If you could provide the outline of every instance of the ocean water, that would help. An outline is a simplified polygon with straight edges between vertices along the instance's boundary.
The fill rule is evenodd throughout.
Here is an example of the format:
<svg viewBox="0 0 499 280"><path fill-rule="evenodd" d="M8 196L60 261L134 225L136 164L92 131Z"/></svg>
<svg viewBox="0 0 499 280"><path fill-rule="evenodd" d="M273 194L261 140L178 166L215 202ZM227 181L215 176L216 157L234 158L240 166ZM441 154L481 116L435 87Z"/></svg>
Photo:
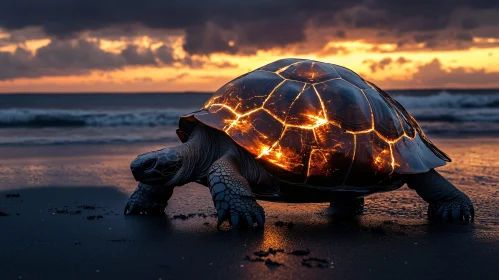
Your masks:
<svg viewBox="0 0 499 280"><path fill-rule="evenodd" d="M175 132L178 118L182 115L199 109L211 95L204 93L175 93L161 94L12 94L0 95L0 145L46 145L91 144L151 142L178 142ZM453 137L476 135L499 136L499 89L497 90L407 90L387 91L397 100L416 118L423 129L430 137L446 136Z"/></svg>

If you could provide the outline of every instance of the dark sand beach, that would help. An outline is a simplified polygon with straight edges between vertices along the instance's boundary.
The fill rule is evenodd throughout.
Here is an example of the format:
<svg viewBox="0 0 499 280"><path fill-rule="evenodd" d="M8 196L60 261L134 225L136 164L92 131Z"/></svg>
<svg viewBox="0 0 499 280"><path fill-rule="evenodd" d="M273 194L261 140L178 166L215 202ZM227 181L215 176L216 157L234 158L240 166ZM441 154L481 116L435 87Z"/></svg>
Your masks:
<svg viewBox="0 0 499 280"><path fill-rule="evenodd" d="M495 279L499 278L499 138L474 137L461 139L435 138L434 142L452 157L453 162L438 170L470 196L477 210L476 222L471 225L429 224L425 217L427 204L405 186L397 191L369 196L366 201L365 213L357 219L348 221L334 220L328 213L328 204L280 204L261 202L267 213L266 227L262 230L228 231L227 227L217 232L215 213L208 190L198 184L189 184L176 189L164 217L122 216L123 208L136 183L130 175L128 164L137 154L162 147L158 144L70 145L0 147L0 279L274 279ZM253 253L271 249L279 250L260 254L260 258ZM245 260L247 256L254 261Z"/></svg>

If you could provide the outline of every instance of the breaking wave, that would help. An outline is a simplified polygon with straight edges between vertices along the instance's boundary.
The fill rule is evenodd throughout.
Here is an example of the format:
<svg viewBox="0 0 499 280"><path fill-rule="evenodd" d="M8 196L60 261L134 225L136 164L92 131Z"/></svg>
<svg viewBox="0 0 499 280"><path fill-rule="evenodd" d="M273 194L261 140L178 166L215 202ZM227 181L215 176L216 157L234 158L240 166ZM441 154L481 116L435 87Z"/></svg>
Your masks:
<svg viewBox="0 0 499 280"><path fill-rule="evenodd" d="M112 111L76 110L46 109L21 109L16 108L12 109L0 110L0 127L80 127L84 126L105 127L128 126L148 126L152 127L156 126L177 125L179 117L185 114L196 110L197 109L188 110L167 109L165 110L147 110L147 109L123 111L116 110Z"/></svg>
<svg viewBox="0 0 499 280"><path fill-rule="evenodd" d="M131 136L127 137L119 137L111 135L106 137L75 137L69 136L47 137L18 137L14 138L10 137L0 137L0 146L11 146L34 145L55 145L78 144L115 144L138 143L154 143L158 142L171 143L179 142L177 137L158 137L154 138L136 137Z"/></svg>
<svg viewBox="0 0 499 280"><path fill-rule="evenodd" d="M393 97L403 105L406 109L441 108L455 109L460 108L466 109L477 108L499 108L499 94L489 94L485 95L471 94L453 94L443 91L435 95L425 96L393 95Z"/></svg>
<svg viewBox="0 0 499 280"><path fill-rule="evenodd" d="M450 123L471 122L499 122L499 108L484 108L480 109L438 109L440 110L432 109L407 109L413 116L417 121L434 122L446 122Z"/></svg>
<svg viewBox="0 0 499 280"><path fill-rule="evenodd" d="M200 109L197 107L193 108L174 109L170 108L162 109L132 109L114 110L110 109L100 110L41 109L29 108L20 108L0 109L0 128L15 128L19 127L32 128L57 127L141 127L176 126L180 116ZM419 96L400 94L402 95L393 94L394 98L398 101L420 122L438 122L457 123L472 122L499 123L499 94L482 94L450 93L443 91L433 95Z"/></svg>

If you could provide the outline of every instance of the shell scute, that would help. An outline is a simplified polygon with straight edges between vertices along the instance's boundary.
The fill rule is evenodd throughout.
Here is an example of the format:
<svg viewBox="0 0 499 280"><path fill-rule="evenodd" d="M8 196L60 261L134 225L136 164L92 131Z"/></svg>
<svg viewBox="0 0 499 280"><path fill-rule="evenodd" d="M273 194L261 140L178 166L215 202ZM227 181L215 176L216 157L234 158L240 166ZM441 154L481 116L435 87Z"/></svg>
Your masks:
<svg viewBox="0 0 499 280"><path fill-rule="evenodd" d="M363 91L368 99L373 112L374 118L374 125L375 129L385 137L391 140L393 140L398 138L405 133L404 132L398 116L395 110L393 109L391 104L386 100L375 90L371 88Z"/></svg>
<svg viewBox="0 0 499 280"><path fill-rule="evenodd" d="M259 71L255 71L246 75L239 79L230 82L221 87L205 105L204 108L208 108L214 104L223 104L231 108L239 114L241 114L261 106L271 91L284 80L276 74L268 72Z"/></svg>
<svg viewBox="0 0 499 280"><path fill-rule="evenodd" d="M269 71L273 72L278 71L284 68L289 66L294 63L300 62L301 61L305 61L305 59L289 58L284 58L286 59L281 59L274 62L268 64L257 69L260 70Z"/></svg>
<svg viewBox="0 0 499 280"><path fill-rule="evenodd" d="M422 160L426 165L427 166L439 166L445 164L445 161L441 158L433 151L429 148L427 143L422 138L419 133L417 133L414 142L413 142L416 149Z"/></svg>
<svg viewBox="0 0 499 280"><path fill-rule="evenodd" d="M445 164L450 159L431 142L413 117L396 100L373 84L366 81L349 69L339 66L320 62L297 59L283 59L243 75L225 84L205 104L202 109L182 117L178 128L187 135L197 121L224 132L251 154L270 172L279 179L291 183L324 188L334 188L364 192L376 191L383 187L399 185L401 174L420 173Z"/></svg>
<svg viewBox="0 0 499 280"><path fill-rule="evenodd" d="M328 119L333 120L341 124L344 129L354 131L366 130L372 127L372 122L369 104L362 91L343 80L333 80L315 85L315 86L321 97L327 112L326 112Z"/></svg>
<svg viewBox="0 0 499 280"><path fill-rule="evenodd" d="M309 128L320 125L325 122L325 118L323 110L322 111L320 100L317 95L312 85L306 84L302 90L292 103L285 121L289 125L301 126L304 128Z"/></svg>
<svg viewBox="0 0 499 280"><path fill-rule="evenodd" d="M396 172L409 174L412 173L420 173L427 172L429 169L425 163L421 159L416 149L412 140L404 136L402 139L393 144L394 161L398 164L394 167Z"/></svg>
<svg viewBox="0 0 499 280"><path fill-rule="evenodd" d="M280 74L287 79L296 80L309 83L315 83L322 82L327 80L336 79L340 79L340 76L332 66L325 63L312 61L304 61L292 65L283 70Z"/></svg>
<svg viewBox="0 0 499 280"><path fill-rule="evenodd" d="M279 139L281 132L284 128L283 124L261 109L251 114L242 117L229 123L226 129L226 133L237 143L248 150L253 154L260 154L270 147Z"/></svg>
<svg viewBox="0 0 499 280"><path fill-rule="evenodd" d="M355 86L361 89L366 89L370 88L364 80L357 74L351 70L341 66L337 65L333 65L334 68L340 76L341 78Z"/></svg>
<svg viewBox="0 0 499 280"><path fill-rule="evenodd" d="M350 172L346 180L346 185L357 186L363 186L371 184L372 185L380 182L387 177L393 172L390 145L379 137L375 132L370 132L368 133L356 135L355 156Z"/></svg>
<svg viewBox="0 0 499 280"><path fill-rule="evenodd" d="M292 81L285 81L282 85L277 88L268 98L263 107L265 109L272 113L276 117L283 121L285 120L288 114L293 103L300 94L305 88L305 84L300 82Z"/></svg>
<svg viewBox="0 0 499 280"><path fill-rule="evenodd" d="M279 141L267 149L262 154L261 159L272 163L287 171L288 171L298 176L302 182L305 181L306 171L310 152L313 146L316 146L314 135L312 130L306 130L294 127L288 127L284 129Z"/></svg>
<svg viewBox="0 0 499 280"><path fill-rule="evenodd" d="M226 120L233 120L237 119L237 115L231 110L224 106L210 106L207 110L201 111L195 114L195 118L199 121L206 125L214 128L221 129L225 126L223 125L229 122Z"/></svg>
<svg viewBox="0 0 499 280"><path fill-rule="evenodd" d="M354 135L346 133L344 133L342 129L336 126L328 124L317 128L314 131L318 148L311 150L307 183L314 185L325 185L325 187L334 187L343 183L347 175L353 160L354 150Z"/></svg>

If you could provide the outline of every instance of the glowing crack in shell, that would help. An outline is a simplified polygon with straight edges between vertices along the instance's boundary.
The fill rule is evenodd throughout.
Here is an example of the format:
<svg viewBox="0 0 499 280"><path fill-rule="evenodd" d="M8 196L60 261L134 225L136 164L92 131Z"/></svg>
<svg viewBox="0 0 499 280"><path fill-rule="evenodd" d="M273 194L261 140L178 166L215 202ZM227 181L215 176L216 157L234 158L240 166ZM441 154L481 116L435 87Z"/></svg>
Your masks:
<svg viewBox="0 0 499 280"><path fill-rule="evenodd" d="M301 59L282 59L264 66L237 78L224 85L204 105L201 112L193 115L197 120L207 125L225 132L238 144L252 154L263 163L268 163L281 173L298 175L296 180L311 183L337 185L362 185L367 180L375 185L397 173L409 173L436 167L451 160L430 142L416 122L401 105L372 83L366 81L349 69L333 64ZM356 181L355 177L370 177L361 183Z"/></svg>

